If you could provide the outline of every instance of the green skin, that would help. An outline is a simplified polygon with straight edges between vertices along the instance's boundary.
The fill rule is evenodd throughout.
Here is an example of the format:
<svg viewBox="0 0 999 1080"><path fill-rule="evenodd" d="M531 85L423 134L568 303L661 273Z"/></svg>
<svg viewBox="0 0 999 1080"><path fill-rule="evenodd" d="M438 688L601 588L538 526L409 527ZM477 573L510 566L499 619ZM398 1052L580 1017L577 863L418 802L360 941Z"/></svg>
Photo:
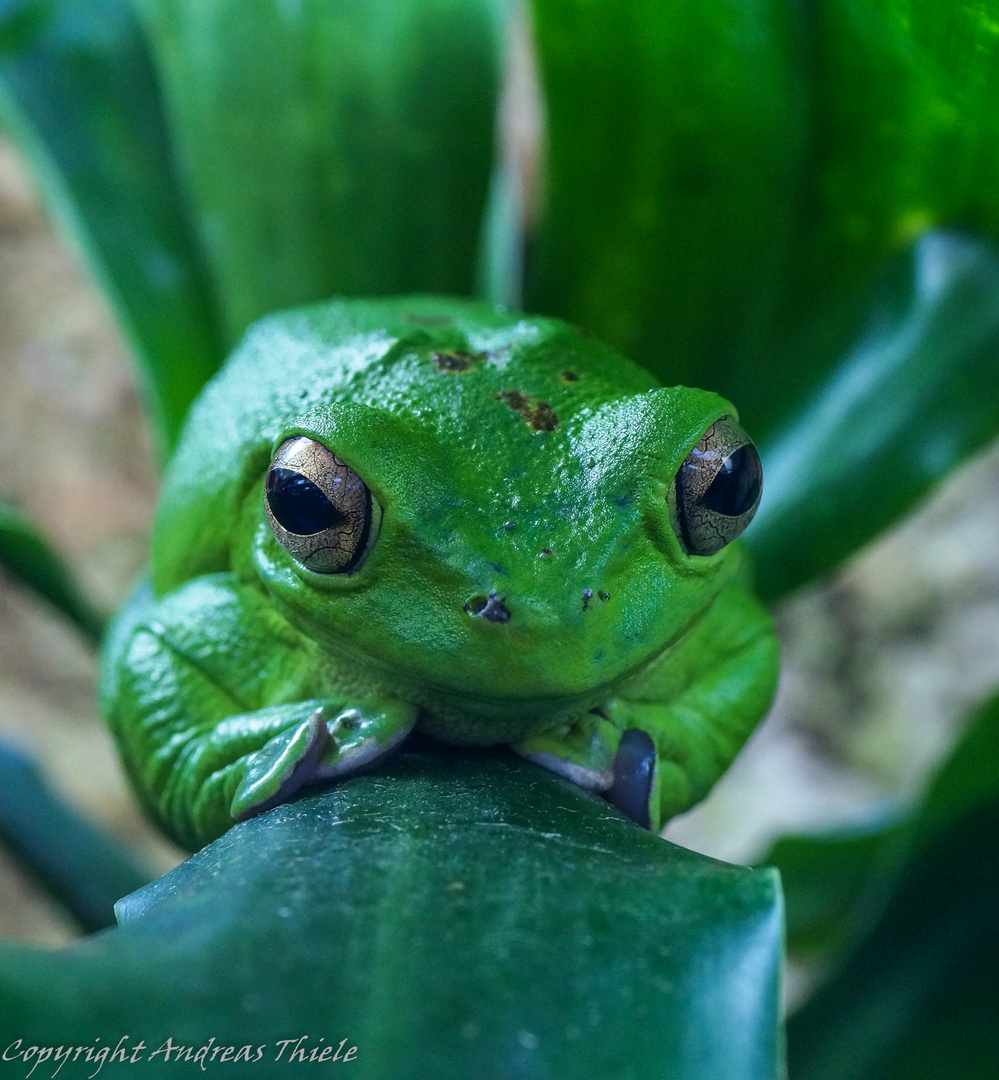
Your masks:
<svg viewBox="0 0 999 1080"><path fill-rule="evenodd" d="M129 775L147 811L178 843L196 849L243 819L291 797L301 786L354 772L397 745L413 726L453 744L504 744L598 792L611 787L620 735L633 727L649 733L657 751L647 817L653 829L705 796L772 701L778 652L768 616L740 582L738 542L708 556L686 555L676 536L673 479L710 424L736 410L717 394L686 388L660 388L646 371L558 320L520 318L481 303L425 297L370 301L332 302L279 314L259 322L195 404L166 477L155 529L151 576L118 618L108 638L100 697ZM305 568L278 542L265 517L263 483L274 452L288 437L303 434L325 445L365 481L383 512L380 530L363 563L351 573L321 574ZM493 593L510 617L498 622L473 611ZM558 423L535 409L547 402Z"/></svg>

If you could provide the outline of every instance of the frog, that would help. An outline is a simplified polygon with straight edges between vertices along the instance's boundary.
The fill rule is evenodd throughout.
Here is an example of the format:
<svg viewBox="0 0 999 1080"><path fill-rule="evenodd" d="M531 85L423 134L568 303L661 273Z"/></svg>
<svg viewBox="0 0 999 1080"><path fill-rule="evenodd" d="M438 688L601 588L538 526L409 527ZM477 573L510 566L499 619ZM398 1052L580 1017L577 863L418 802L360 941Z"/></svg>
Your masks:
<svg viewBox="0 0 999 1080"><path fill-rule="evenodd" d="M164 478L154 524L150 570L107 633L99 692L125 770L144 810L176 843L196 851L239 822L376 765L416 730L433 740L470 747L503 746L599 795L640 826L656 831L706 795L768 709L776 686L778 649L770 617L754 595L738 537L751 521L763 493L760 458L732 403L712 391L665 385L597 337L552 317L530 317L484 301L417 295L374 300L334 299L267 316L254 325L193 404Z"/></svg>

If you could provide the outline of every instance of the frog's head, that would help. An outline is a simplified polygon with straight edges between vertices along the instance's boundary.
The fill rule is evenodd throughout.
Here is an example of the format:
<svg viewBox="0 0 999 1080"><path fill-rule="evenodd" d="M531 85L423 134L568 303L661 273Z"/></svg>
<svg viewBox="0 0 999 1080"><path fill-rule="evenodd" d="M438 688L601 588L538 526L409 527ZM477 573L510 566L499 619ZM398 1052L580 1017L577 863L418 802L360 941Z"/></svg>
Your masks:
<svg viewBox="0 0 999 1080"><path fill-rule="evenodd" d="M615 388L580 371L481 363L449 370L439 353L421 354L395 360L391 400L353 388L352 399L323 403L283 427L270 447L270 464L247 503L253 567L278 605L307 634L355 660L423 708L439 734L462 741L501 741L525 736L557 717L600 705L620 681L661 654L699 619L737 566L738 546L729 546L755 513L761 486L759 459L729 402L711 393L684 388Z"/></svg>

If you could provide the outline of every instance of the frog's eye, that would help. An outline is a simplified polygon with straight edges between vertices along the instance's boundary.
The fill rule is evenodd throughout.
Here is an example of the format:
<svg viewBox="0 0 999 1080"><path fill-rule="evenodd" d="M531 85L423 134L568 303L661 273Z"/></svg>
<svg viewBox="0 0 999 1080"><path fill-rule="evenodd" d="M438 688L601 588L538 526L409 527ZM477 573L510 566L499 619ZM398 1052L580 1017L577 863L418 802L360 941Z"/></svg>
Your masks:
<svg viewBox="0 0 999 1080"><path fill-rule="evenodd" d="M266 474L264 506L268 522L276 538L292 556L310 570L325 574L350 573L360 566L376 538L381 517L381 509L360 477L321 443L304 436L287 439L278 449Z"/></svg>
<svg viewBox="0 0 999 1080"><path fill-rule="evenodd" d="M712 424L681 466L675 480L676 513L679 536L687 554L709 555L718 551L740 535L752 519L759 504L762 488L762 468L756 449L746 432L731 417L725 416Z"/></svg>

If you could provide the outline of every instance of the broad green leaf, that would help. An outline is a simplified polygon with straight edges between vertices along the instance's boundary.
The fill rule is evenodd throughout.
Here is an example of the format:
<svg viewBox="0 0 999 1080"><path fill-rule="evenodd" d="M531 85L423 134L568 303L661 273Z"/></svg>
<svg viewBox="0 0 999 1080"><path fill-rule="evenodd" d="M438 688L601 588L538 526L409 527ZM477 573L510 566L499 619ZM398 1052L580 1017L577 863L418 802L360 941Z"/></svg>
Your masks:
<svg viewBox="0 0 999 1080"><path fill-rule="evenodd" d="M904 884L929 857L928 853L945 836L960 849L968 846L972 839L961 835L962 822L977 820L988 807L999 807L999 697L984 705L917 805L893 808L854 831L830 835L786 837L776 844L764 861L780 869L787 910L787 939L789 951L798 958L832 962L846 954L878 924L892 917L885 913L901 876ZM861 976L874 947L866 943L851 967L852 974L840 977L840 993L849 994L849 979ZM996 846L993 840L983 853L965 852L960 858L989 860ZM893 962L907 963L900 951ZM919 943L913 939L906 947L916 949Z"/></svg>
<svg viewBox="0 0 999 1080"><path fill-rule="evenodd" d="M527 275L527 307L575 320L655 370L665 381L700 385L723 392L737 404L751 432L763 437L794 414L803 395L825 379L861 323L865 295L888 258L932 227L953 225L999 235L999 109L999 20L978 0L822 0L804 5L765 0L699 4L678 0L532 0L548 122L546 208Z"/></svg>
<svg viewBox="0 0 999 1080"><path fill-rule="evenodd" d="M975 1080L993 1075L999 1055L999 1032L995 1012L999 991L999 834L999 801L995 797L942 832L912 860L874 931L865 939L836 978L819 992L789 1024L789 1062L793 1080Z"/></svg>
<svg viewBox="0 0 999 1080"><path fill-rule="evenodd" d="M141 0L169 106L172 131L231 345L249 322L273 310L338 294L375 295L414 291L471 293L492 163L495 111L505 0L350 0L334 4L311 0L277 3L266 0Z"/></svg>
<svg viewBox="0 0 999 1080"><path fill-rule="evenodd" d="M0 841L18 860L69 912L84 930L93 931L114 925L114 904L123 892L140 888L151 876L142 870L127 852L56 798L45 784L34 765L15 749L0 744Z"/></svg>
<svg viewBox="0 0 999 1080"><path fill-rule="evenodd" d="M128 0L8 0L0 6L0 119L26 150L59 225L75 237L99 283L110 298L143 371L147 401L158 426L162 449L169 450L192 399L223 357L205 277L190 236L148 56Z"/></svg>
<svg viewBox="0 0 999 1080"><path fill-rule="evenodd" d="M912 843L912 821L897 811L885 821L883 816L855 829L836 833L785 837L778 841L761 863L776 867L780 871L785 896L788 952L795 960L807 962L820 970L843 956L869 930L883 912Z"/></svg>
<svg viewBox="0 0 999 1080"><path fill-rule="evenodd" d="M736 0L707 4L668 0L533 0L534 23L546 115L545 213L526 270L525 307L567 318L613 343L671 383L700 384L725 393L727 381L715 369L718 357L733 351L743 358L751 354L779 299L799 235L797 187L808 138L808 98L798 58L801 33L794 7L780 0Z"/></svg>
<svg viewBox="0 0 999 1080"><path fill-rule="evenodd" d="M932 233L923 238L883 283L879 308L853 350L786 427L760 447L765 476L765 498L745 541L755 555L758 591L771 600L829 570L894 521L965 458L999 435L999 259L992 246L956 235Z"/></svg>
<svg viewBox="0 0 999 1080"><path fill-rule="evenodd" d="M595 797L513 756L416 748L380 769L241 824L170 874L119 904L120 928L58 953L13 946L0 947L0 1045L93 1045L94 1036L147 1043L129 1076L166 1042L264 1047L263 1059L246 1067L254 1076L287 1076L287 1061L274 1062L280 1040L305 1038L305 1052L344 1040L358 1048L350 1075L371 1080L576 1077L765 1080L781 1075L778 990L782 908L774 874L724 865L671 845L636 827ZM161 1054L152 1064L172 1076Z"/></svg>
<svg viewBox="0 0 999 1080"><path fill-rule="evenodd" d="M24 515L7 504L0 502L0 569L33 589L73 621L86 636L96 642L103 632L103 618L96 613L81 593L67 567L35 527Z"/></svg>

